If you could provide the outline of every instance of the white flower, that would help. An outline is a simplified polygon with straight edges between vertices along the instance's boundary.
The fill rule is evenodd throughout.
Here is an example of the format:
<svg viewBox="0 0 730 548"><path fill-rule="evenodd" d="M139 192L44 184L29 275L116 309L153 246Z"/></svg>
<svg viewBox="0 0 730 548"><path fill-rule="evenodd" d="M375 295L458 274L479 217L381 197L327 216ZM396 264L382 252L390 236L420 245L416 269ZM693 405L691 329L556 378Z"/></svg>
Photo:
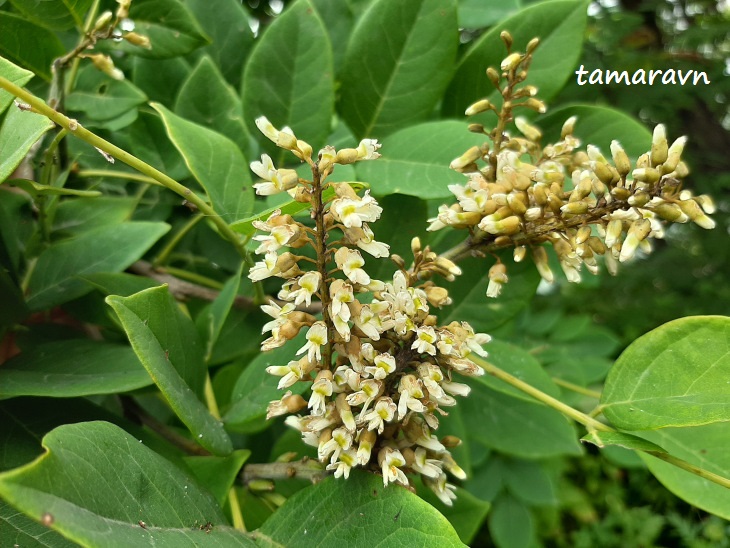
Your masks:
<svg viewBox="0 0 730 548"><path fill-rule="evenodd" d="M264 181L253 185L258 195L272 195L294 188L299 180L296 171L289 169L275 169L272 159L264 153L261 157L261 162L257 161L251 163L249 168Z"/></svg>
<svg viewBox="0 0 730 548"><path fill-rule="evenodd" d="M401 378L398 389L400 395L398 405L398 420L402 420L405 416L409 409L418 413L426 411L426 408L420 400L420 398L424 398L424 394L422 388L421 381L413 375L406 375Z"/></svg>
<svg viewBox="0 0 730 548"><path fill-rule="evenodd" d="M255 119L255 123L258 128L263 134L277 145L284 148L292 148L293 145L296 145L296 138L289 127L285 127L278 131L264 115Z"/></svg>
<svg viewBox="0 0 730 548"><path fill-rule="evenodd" d="M287 225L280 225L272 228L269 235L261 234L254 236L253 240L262 242L260 246L255 250L255 253L260 254L276 251L285 245L289 243L292 238L296 235L297 231L294 227Z"/></svg>
<svg viewBox="0 0 730 548"><path fill-rule="evenodd" d="M346 400L349 405L354 406L363 405L359 418L361 421L370 404L379 394L382 386L381 382L373 379L367 379L360 382L359 390L348 395Z"/></svg>
<svg viewBox="0 0 730 548"><path fill-rule="evenodd" d="M306 372L305 365L300 361L292 360L285 366L270 366L266 368L267 373L282 377L278 384L278 389L286 388L291 386L301 379L303 379Z"/></svg>
<svg viewBox="0 0 730 548"><path fill-rule="evenodd" d="M339 457L339 461L330 464L325 468L328 470L335 470L334 477L337 478L344 476L346 480L349 476L351 468L356 465L358 461L356 452L353 450L347 450L340 453Z"/></svg>
<svg viewBox="0 0 730 548"><path fill-rule="evenodd" d="M429 487L444 504L451 507L456 496L454 492L455 486L447 483L447 479L446 475L442 473L438 478L433 479L427 476L423 477L424 484Z"/></svg>
<svg viewBox="0 0 730 548"><path fill-rule="evenodd" d="M348 242L355 245L372 256L380 258L389 256L389 245L375 241L373 232L367 224L363 223L361 227L346 228L344 234Z"/></svg>
<svg viewBox="0 0 730 548"><path fill-rule="evenodd" d="M392 421L395 415L397 408L392 399L388 397L383 397L378 399L375 405L372 409L362 416L362 421L367 423L367 430L377 430L379 435L383 432L386 422Z"/></svg>
<svg viewBox="0 0 730 548"><path fill-rule="evenodd" d="M385 378L389 374L395 371L396 367L395 358L387 352L376 356L374 360L374 366L369 366L365 368L365 371L371 375L376 379L381 380Z"/></svg>
<svg viewBox="0 0 730 548"><path fill-rule="evenodd" d="M436 479L442 475L441 464L439 460L427 458L427 451L421 447L415 448L415 458L413 464L411 465L414 470L428 477Z"/></svg>
<svg viewBox="0 0 730 548"><path fill-rule="evenodd" d="M318 448L318 457L320 461L323 461L332 454L332 462L336 461L340 455L341 452L350 448L352 444L352 435L346 428L340 427L332 431L332 437Z"/></svg>
<svg viewBox="0 0 730 548"><path fill-rule="evenodd" d="M280 273L280 270L277 266L278 254L274 251L266 253L264 260L256 263L250 270L248 276L254 282L262 280Z"/></svg>
<svg viewBox="0 0 730 548"><path fill-rule="evenodd" d="M297 356L307 351L307 358L312 363L316 363L322 360L320 347L328 342L327 335L327 326L322 322L317 320L309 329L306 335L307 343L297 351Z"/></svg>
<svg viewBox="0 0 730 548"><path fill-rule="evenodd" d="M332 373L328 370L321 370L311 388L312 392L307 406L312 409L312 415L317 416L324 416L326 409L326 402L325 398L331 396L333 392Z"/></svg>
<svg viewBox="0 0 730 548"><path fill-rule="evenodd" d="M296 282L299 288L289 293L288 298L289 300L293 299L295 307L303 303L310 307L311 303L311 299L315 292L318 290L321 279L321 274L317 271L310 271L299 277Z"/></svg>
<svg viewBox="0 0 730 548"><path fill-rule="evenodd" d="M359 160L373 160L378 158L382 155L376 152L381 146L375 139L362 139L357 148L358 155L357 158Z"/></svg>
<svg viewBox="0 0 730 548"><path fill-rule="evenodd" d="M335 261L337 265L344 273L351 282L367 286L370 282L370 276L361 268L364 264L364 260L358 251L351 250L345 247L340 247L335 254Z"/></svg>
<svg viewBox="0 0 730 548"><path fill-rule="evenodd" d="M433 344L439 339L433 327L429 326L422 326L417 328L416 333L416 338L412 344L411 348L416 350L419 353L426 353L435 356L436 354L436 348Z"/></svg>
<svg viewBox="0 0 730 548"><path fill-rule="evenodd" d="M385 447L379 453L378 458L381 468L383 476L383 481L385 486L393 482L397 482L403 485L408 485L408 481L403 471L399 467L404 466L406 462L402 454L396 449Z"/></svg>
<svg viewBox="0 0 730 548"><path fill-rule="evenodd" d="M336 199L332 202L330 210L336 219L341 222L344 226L349 228L356 227L360 228L364 222L375 222L380 216L382 209L377 203L375 199L370 196L368 189L363 197L358 199L346 198L340 198Z"/></svg>

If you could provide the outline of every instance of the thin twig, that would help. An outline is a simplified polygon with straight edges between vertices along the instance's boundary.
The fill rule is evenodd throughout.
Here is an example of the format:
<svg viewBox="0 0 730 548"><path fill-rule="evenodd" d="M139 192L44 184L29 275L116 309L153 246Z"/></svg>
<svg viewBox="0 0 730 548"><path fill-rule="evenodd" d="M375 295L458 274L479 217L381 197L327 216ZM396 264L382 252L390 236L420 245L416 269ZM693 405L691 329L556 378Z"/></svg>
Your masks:
<svg viewBox="0 0 730 548"><path fill-rule="evenodd" d="M332 473L325 470L322 464L315 460L306 457L299 461L287 462L259 463L245 465L241 476L245 486L253 480L260 479L294 479L292 478L304 479L313 483L317 483Z"/></svg>

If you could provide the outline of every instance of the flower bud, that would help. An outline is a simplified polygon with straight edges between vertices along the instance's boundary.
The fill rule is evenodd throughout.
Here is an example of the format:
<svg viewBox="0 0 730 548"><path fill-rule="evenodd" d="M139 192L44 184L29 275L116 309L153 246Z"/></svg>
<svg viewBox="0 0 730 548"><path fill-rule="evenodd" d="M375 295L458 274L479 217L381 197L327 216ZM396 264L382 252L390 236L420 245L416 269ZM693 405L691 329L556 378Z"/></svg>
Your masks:
<svg viewBox="0 0 730 548"><path fill-rule="evenodd" d="M650 157L652 166L658 166L664 163L668 157L668 143L667 143L665 126L663 124L659 124L654 128Z"/></svg>
<svg viewBox="0 0 730 548"><path fill-rule="evenodd" d="M343 165L350 164L356 162L358 158L358 151L353 148L346 148L338 151L336 155L335 162Z"/></svg>
<svg viewBox="0 0 730 548"><path fill-rule="evenodd" d="M538 99L534 98L530 98L525 101L521 105L531 110L533 110L539 113L544 113L548 110L544 102Z"/></svg>
<svg viewBox="0 0 730 548"><path fill-rule="evenodd" d="M618 141L615 140L611 142L610 150L611 149L613 159L616 169L623 179L631 170L631 165L628 156L623 148Z"/></svg>
<svg viewBox="0 0 730 548"><path fill-rule="evenodd" d="M517 263L521 262L525 258L527 250L526 246L518 246L514 248L513 256L513 260Z"/></svg>
<svg viewBox="0 0 730 548"><path fill-rule="evenodd" d="M511 49L513 43L513 39L511 35L508 31L505 30L500 33L500 38L504 43L507 49Z"/></svg>
<svg viewBox="0 0 730 548"><path fill-rule="evenodd" d="M148 36L141 35L137 33L133 32L128 32L123 35L123 39L132 44L146 49L150 49L152 48L150 40Z"/></svg>
<svg viewBox="0 0 730 548"><path fill-rule="evenodd" d="M549 283L553 283L554 279L554 276L549 266L547 253L544 247L541 246L537 246L532 249L533 260L542 278Z"/></svg>
<svg viewBox="0 0 730 548"><path fill-rule="evenodd" d="M487 76L495 87L499 88L499 84L501 79L501 75L492 67L488 67L486 71Z"/></svg>
<svg viewBox="0 0 730 548"><path fill-rule="evenodd" d="M522 55L519 53L512 53L505 58L501 63L500 67L502 71L512 71L518 67L522 59Z"/></svg>
<svg viewBox="0 0 730 548"><path fill-rule="evenodd" d="M474 103L467 108L465 112L465 116L470 116L474 115L490 110L496 110L495 106L487 99L483 99Z"/></svg>
<svg viewBox="0 0 730 548"><path fill-rule="evenodd" d="M712 229L715 227L715 223L711 218L707 216L699 205L695 200L690 199L679 201L678 206L689 218L691 220L703 228L708 229Z"/></svg>
<svg viewBox="0 0 730 548"><path fill-rule="evenodd" d="M437 308L441 308L443 306L447 306L452 303L452 299L449 297L447 289L437 286L429 286L425 288L426 295L428 300L431 305Z"/></svg>
<svg viewBox="0 0 730 548"><path fill-rule="evenodd" d="M526 137L532 141L538 141L541 139L542 135L541 131L536 127L530 124L525 117L515 117L515 124L519 131Z"/></svg>
<svg viewBox="0 0 730 548"><path fill-rule="evenodd" d="M98 18L94 25L94 31L99 31L103 29L111 22L113 15L111 11L104 11Z"/></svg>
<svg viewBox="0 0 730 548"><path fill-rule="evenodd" d="M539 45L540 43L540 39L536 37L529 41L526 47L526 50L527 54L532 54Z"/></svg>
<svg viewBox="0 0 730 548"><path fill-rule="evenodd" d="M459 157L453 160L450 165L450 168L457 171L463 169L468 166L472 164L482 157L482 151L479 146L474 146L469 149L463 154Z"/></svg>
<svg viewBox="0 0 730 548"><path fill-rule="evenodd" d="M124 80L124 74L120 69L116 68L112 60L108 55L102 54L92 54L84 56L89 58L97 69L103 72L115 80Z"/></svg>
<svg viewBox="0 0 730 548"><path fill-rule="evenodd" d="M488 288L486 293L487 297L494 298L498 297L501 291L503 284L507 283L508 279L506 266L502 263L498 262L491 267L488 274L489 280Z"/></svg>

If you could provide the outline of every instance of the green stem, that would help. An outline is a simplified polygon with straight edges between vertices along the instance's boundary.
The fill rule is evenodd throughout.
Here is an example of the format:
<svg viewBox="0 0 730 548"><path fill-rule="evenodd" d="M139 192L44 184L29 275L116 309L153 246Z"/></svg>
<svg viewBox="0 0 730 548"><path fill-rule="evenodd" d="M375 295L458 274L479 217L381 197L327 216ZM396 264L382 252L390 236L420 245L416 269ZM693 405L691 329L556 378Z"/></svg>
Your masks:
<svg viewBox="0 0 730 548"><path fill-rule="evenodd" d="M485 372L511 385L570 418L583 425L589 430L596 430L606 432L617 432L617 430L567 405L513 376L492 364L472 354L470 359L484 368ZM657 453L646 450L646 453L703 478L730 489L730 480L721 476L700 468L676 457L663 453Z"/></svg>
<svg viewBox="0 0 730 548"><path fill-rule="evenodd" d="M72 53L73 53L70 70L65 83L65 95L70 94L73 89L78 72L80 61L78 54L85 49L89 43L88 36L95 22L99 8L100 0L94 0L90 8L85 21L83 29L83 35L79 43ZM67 59L64 64L58 63L58 69L62 69L65 64L69 61Z"/></svg>
<svg viewBox="0 0 730 548"><path fill-rule="evenodd" d="M166 266L155 269L162 273L168 273L178 278L220 291L224 287L221 283L208 277L199 274L193 273L183 269L169 266Z"/></svg>
<svg viewBox="0 0 730 548"><path fill-rule="evenodd" d="M597 399L601 399L601 393L575 384L556 377L552 377L552 381L557 385L577 393L583 395Z"/></svg>
<svg viewBox="0 0 730 548"><path fill-rule="evenodd" d="M152 266L156 268L166 263L170 255L184 237L196 226L198 222L203 219L203 216L198 215L193 217L185 223L182 227L167 243L152 261Z"/></svg>
<svg viewBox="0 0 730 548"><path fill-rule="evenodd" d="M132 173L110 170L80 170L74 174L82 178L92 178L96 177L117 179L121 179L139 182L151 184L159 186L163 186L160 182L148 176L137 173Z"/></svg>
<svg viewBox="0 0 730 548"><path fill-rule="evenodd" d="M56 152L60 143L68 131L62 128L55 136L47 148L44 154L44 162L40 176L40 182L47 186L51 186L56 172ZM53 201L44 196L39 196L36 201L38 208L39 225L42 238L44 242L50 242L50 233L51 215L49 215L49 209Z"/></svg>
<svg viewBox="0 0 730 548"><path fill-rule="evenodd" d="M232 519L234 528L243 532L247 531L236 492L234 487L231 487L229 491L228 498L231 511Z"/></svg>
<svg viewBox="0 0 730 548"><path fill-rule="evenodd" d="M242 257L246 258L248 253L243 244L240 235L231 229L229 225L220 217L210 205L188 188L129 153L100 137L64 115L52 109L36 96L17 86L5 78L0 77L0 87L30 105L38 112L44 115L82 140L130 166L140 172L157 181L170 190L185 198L189 202L195 205L201 213L208 217L222 235L231 242Z"/></svg>

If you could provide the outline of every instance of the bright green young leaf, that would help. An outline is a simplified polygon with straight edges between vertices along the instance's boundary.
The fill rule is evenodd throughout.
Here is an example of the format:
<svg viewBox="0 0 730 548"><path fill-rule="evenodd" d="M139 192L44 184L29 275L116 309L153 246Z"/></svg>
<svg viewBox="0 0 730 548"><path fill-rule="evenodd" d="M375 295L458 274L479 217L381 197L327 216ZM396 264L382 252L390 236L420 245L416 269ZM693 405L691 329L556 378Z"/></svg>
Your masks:
<svg viewBox="0 0 730 548"><path fill-rule="evenodd" d="M526 505L510 495L504 494L495 501L489 516L489 528L493 541L498 548L528 548L533 545L535 534L535 524L529 509Z"/></svg>
<svg viewBox="0 0 730 548"><path fill-rule="evenodd" d="M450 77L458 45L457 0L377 0L357 24L349 43L341 74L342 86L338 111L357 138L382 138L400 128L425 120L431 113L441 97Z"/></svg>
<svg viewBox="0 0 730 548"><path fill-rule="evenodd" d="M43 444L47 452L32 463L0 475L0 493L4 499L37 521L50 521L53 529L73 541L85 546L136 547L222 546L227 547L256 546L249 536L227 526L223 513L212 495L199 485L197 481L116 426L105 422L87 422L61 426L44 437Z"/></svg>
<svg viewBox="0 0 730 548"><path fill-rule="evenodd" d="M66 539L58 533L23 514L4 501L0 499L0 546L32 548L46 547L51 548L73 548L79 546Z"/></svg>
<svg viewBox="0 0 730 548"><path fill-rule="evenodd" d="M126 332L133 349L175 413L188 428L198 443L216 455L228 455L232 450L232 444L220 421L216 420L199 399L206 372L203 356L203 348L192 321L184 315L169 293L166 286L162 286L143 291L129 297L108 296L106 301L113 308Z"/></svg>
<svg viewBox="0 0 730 548"><path fill-rule="evenodd" d="M601 448L608 446L616 446L637 451L667 453L663 448L651 442L633 435L621 432L613 432L593 431L582 437L581 441L591 443Z"/></svg>
<svg viewBox="0 0 730 548"><path fill-rule="evenodd" d="M6 114L0 130L0 183L6 180L23 160L30 149L47 131L54 127L54 123L44 116L35 113L22 111L13 106Z"/></svg>
<svg viewBox="0 0 730 548"><path fill-rule="evenodd" d="M236 480L243 465L252 452L248 450L235 450L227 457L203 456L195 456L183 457L184 463L189 467L195 478L213 494L221 507L223 507L228 496L229 491Z"/></svg>
<svg viewBox="0 0 730 548"><path fill-rule="evenodd" d="M544 131L544 142L554 142L560 138L560 132L563 124L570 116L577 116L574 133L581 141L582 145L592 144L599 147L606 155L610 154L610 145L611 141L618 138L630 158L635 159L640 155L648 151L651 145L652 134L643 123L621 111L609 107L590 105L572 104L550 111L545 115L537 118L534 123Z"/></svg>
<svg viewBox="0 0 730 548"><path fill-rule="evenodd" d="M27 348L21 354L5 363L0 369L0 398L12 397L25 395L59 397L72 397L99 394L109 394L137 389L152 384L150 377L136 358L131 348L125 345L96 342L85 339L72 339L51 342Z"/></svg>
<svg viewBox="0 0 730 548"><path fill-rule="evenodd" d="M131 5L129 16L134 22L136 33L149 37L151 45L150 49L132 45L124 40L117 45L129 53L142 57L157 59L163 59L175 57L186 54L201 46L207 44L209 40L195 18L185 5L178 0L135 0Z"/></svg>
<svg viewBox="0 0 730 548"><path fill-rule="evenodd" d="M514 263L510 258L504 257L503 262L508 265L509 283L505 284L499 298L487 298L486 293L489 281L488 272L491 262L483 258L468 259L459 264L464 273L457 277L455 282L442 284L448 289L454 303L438 313L444 325L454 321L468 321L475 330L487 333L511 319L524 309L532 299L536 292L540 277L534 265L529 261Z"/></svg>
<svg viewBox="0 0 730 548"><path fill-rule="evenodd" d="M243 120L241 103L238 96L230 85L226 81L210 57L203 56L180 88L175 105L175 113L185 119L213 130L229 138L243 151L247 151L249 147L250 136Z"/></svg>
<svg viewBox="0 0 730 548"><path fill-rule="evenodd" d="M190 173L182 156L168 136L165 126L159 116L152 112L140 111L138 117L129 128L129 149L135 156L156 168L177 181L190 177Z"/></svg>
<svg viewBox="0 0 730 548"><path fill-rule="evenodd" d="M99 198L83 198L61 201L56 208L52 227L53 231L74 234L80 234L88 230L102 226L122 223L130 219L137 201L131 197L116 197L104 196Z"/></svg>
<svg viewBox="0 0 730 548"><path fill-rule="evenodd" d="M603 413L612 424L624 430L644 430L675 426L679 427L694 426L730 420L730 318L723 316L698 316L679 319L665 324L634 341L619 357L607 378L601 401Z"/></svg>
<svg viewBox="0 0 730 548"><path fill-rule="evenodd" d="M147 99L146 95L132 83L127 80L116 80L98 70L92 64L87 64L79 73L74 91L66 97L66 107L71 111L84 112L92 121L102 121L114 119L126 113L137 106L143 104Z"/></svg>
<svg viewBox="0 0 730 548"><path fill-rule="evenodd" d="M574 427L559 412L537 403L528 402L494 390L487 385L483 378L478 377L469 382L473 389L467 398L460 398L459 403L467 429L475 440L496 450L529 459L551 457L561 455L580 455L583 451L578 443Z"/></svg>
<svg viewBox="0 0 730 548"><path fill-rule="evenodd" d="M262 542L280 543L290 548L317 546L321 548L376 545L385 546L412 546L442 548L453 546L463 546L456 532L446 519L430 505L402 487L395 485L383 486L382 478L365 472L354 471L348 480L329 478L294 495L257 531L258 537Z"/></svg>
<svg viewBox="0 0 730 548"><path fill-rule="evenodd" d="M56 35L48 30L37 26L17 15L0 10L0 54L5 57L47 81L51 80L50 68L54 60L65 53L65 48Z"/></svg>
<svg viewBox="0 0 730 548"><path fill-rule="evenodd" d="M458 7L458 20L460 28L471 29L478 29L487 27L504 19L519 9L522 4L521 0L460 0Z"/></svg>
<svg viewBox="0 0 730 548"><path fill-rule="evenodd" d="M210 361L216 341L217 341L227 317L232 307L240 286L241 278L243 274L243 262L237 271L225 284L223 288L207 310L201 315L202 319L203 338L205 341L205 360L207 364Z"/></svg>
<svg viewBox="0 0 730 548"><path fill-rule="evenodd" d="M35 198L38 196L73 196L85 198L93 198L102 196L102 192L93 190L81 190L45 185L26 179L13 179L6 181L7 186L20 188L27 192L31 197Z"/></svg>
<svg viewBox="0 0 730 548"><path fill-rule="evenodd" d="M332 49L324 24L309 0L296 0L263 33L246 63L242 85L242 98L244 118L252 134L270 155L278 166L282 158L287 162L298 162L291 154L276 147L255 127L254 120L260 116L266 116L278 129L288 125L299 138L309 143L315 151L323 145L330 132L334 103L334 73Z"/></svg>
<svg viewBox="0 0 730 548"><path fill-rule="evenodd" d="M463 122L449 121L437 121L417 125L403 129L385 138L382 143L381 153L382 157L374 161L360 162L355 165L359 180L373 182L373 194L382 196L397 193L420 197L424 199L454 197L448 189L448 185L463 184L466 180L463 175L449 169L450 162L472 146L481 144L485 139L467 131L467 124Z"/></svg>
<svg viewBox="0 0 730 548"><path fill-rule="evenodd" d="M38 258L29 282L29 296L27 301L30 308L35 311L51 308L85 294L90 290L89 286L76 277L99 272L120 272L137 260L161 237L169 230L169 224L156 222L129 222L120 224L104 226L84 233L71 239L52 244Z"/></svg>
<svg viewBox="0 0 730 548"><path fill-rule="evenodd" d="M182 155L190 171L206 191L214 208L226 221L231 222L245 217L251 213L253 206L253 194L247 161L236 145L228 138L216 132L184 119L175 114L159 103L152 103L153 108L161 115L169 137Z"/></svg>
<svg viewBox="0 0 730 548"><path fill-rule="evenodd" d="M20 87L24 86L32 78L33 74L32 72L24 69L12 63L6 59L0 56L0 76ZM4 90L0 90L0 115L13 101L15 96Z"/></svg>
<svg viewBox="0 0 730 548"><path fill-rule="evenodd" d="M86 14L92 4L92 0L10 0L11 4L31 21L50 30L56 31L69 29L75 26L81 30Z"/></svg>
<svg viewBox="0 0 730 548"><path fill-rule="evenodd" d="M527 83L536 86L539 90L538 97L544 101L552 98L562 87L575 70L575 66L580 56L586 22L587 4L584 0L552 0L529 5L507 20L493 27L473 44L457 66L455 75L445 93L441 111L447 116L463 118L466 108L477 100L487 97L495 104L501 105L501 98L486 75L486 69L491 66L499 69L501 62L508 54L499 36L503 30L509 31L514 39L514 51L523 51L527 43L534 37L540 37L540 45L536 51L529 72ZM483 121L487 127L494 127L494 116L485 115Z"/></svg>
<svg viewBox="0 0 730 548"><path fill-rule="evenodd" d="M295 351L302 347L306 341L303 332L286 345L269 352L261 353L248 364L234 386L231 398L231 407L225 414L223 418L224 422L231 430L248 433L260 431L271 425L266 419L267 406L272 401L281 399L285 391L277 389L279 378L266 372L266 367L273 365L286 365L290 360L295 359ZM287 389L296 394L301 394L310 387L309 383L299 382Z"/></svg>
<svg viewBox="0 0 730 548"><path fill-rule="evenodd" d="M227 81L236 88L240 85L243 69L248 53L253 44L254 37L249 24L249 16L244 4L237 0L216 0L215 9L211 9L211 4L206 0L185 0L183 1L212 42L208 45L200 48L193 54L209 55L214 61Z"/></svg>
<svg viewBox="0 0 730 548"><path fill-rule="evenodd" d="M642 432L641 436L663 447L669 454L685 460L694 465L730 480L730 421L706 425L681 428L668 428L651 432ZM730 490L651 456L639 453L639 455L659 481L673 493L691 504L730 521Z"/></svg>

